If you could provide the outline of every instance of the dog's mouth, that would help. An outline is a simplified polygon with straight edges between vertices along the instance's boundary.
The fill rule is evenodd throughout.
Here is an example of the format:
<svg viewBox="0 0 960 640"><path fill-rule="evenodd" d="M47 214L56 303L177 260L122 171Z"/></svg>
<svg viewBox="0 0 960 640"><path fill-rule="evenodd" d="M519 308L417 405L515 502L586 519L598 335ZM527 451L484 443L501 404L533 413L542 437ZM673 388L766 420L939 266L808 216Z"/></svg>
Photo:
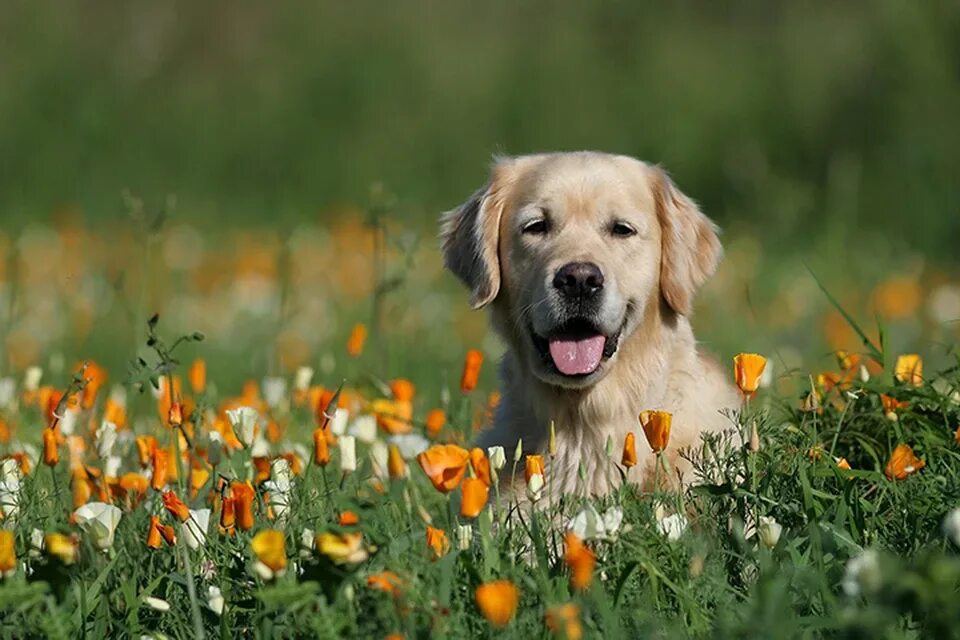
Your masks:
<svg viewBox="0 0 960 640"><path fill-rule="evenodd" d="M569 321L551 331L547 336L540 336L530 327L533 344L543 363L563 376L574 377L585 377L595 372L603 362L613 356L618 348L623 326L614 333L609 335L602 333L593 322L587 319L579 318Z"/></svg>

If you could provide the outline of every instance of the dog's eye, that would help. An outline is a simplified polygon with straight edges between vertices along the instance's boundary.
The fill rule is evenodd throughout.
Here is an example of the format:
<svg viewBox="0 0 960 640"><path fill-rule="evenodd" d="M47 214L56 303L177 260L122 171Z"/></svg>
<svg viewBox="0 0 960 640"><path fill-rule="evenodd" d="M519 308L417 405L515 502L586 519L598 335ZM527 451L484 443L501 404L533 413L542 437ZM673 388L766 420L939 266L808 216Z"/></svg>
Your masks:
<svg viewBox="0 0 960 640"><path fill-rule="evenodd" d="M629 237L634 235L638 232L630 225L623 222L615 222L610 226L610 231L612 235L620 237Z"/></svg>
<svg viewBox="0 0 960 640"><path fill-rule="evenodd" d="M548 224L545 218L539 218L530 221L523 225L521 229L522 233L528 235L544 235L548 230Z"/></svg>

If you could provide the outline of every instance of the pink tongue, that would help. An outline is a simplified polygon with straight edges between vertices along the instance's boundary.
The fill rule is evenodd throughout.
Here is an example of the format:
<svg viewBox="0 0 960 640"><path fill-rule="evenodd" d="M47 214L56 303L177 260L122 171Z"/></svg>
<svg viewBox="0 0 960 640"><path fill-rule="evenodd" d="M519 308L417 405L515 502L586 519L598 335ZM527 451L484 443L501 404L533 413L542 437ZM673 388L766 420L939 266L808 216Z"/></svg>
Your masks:
<svg viewBox="0 0 960 640"><path fill-rule="evenodd" d="M570 340L552 339L549 343L549 348L554 364L560 372L566 375L579 375L592 373L600 364L602 357L605 340L604 336L598 335L593 337L577 340Z"/></svg>

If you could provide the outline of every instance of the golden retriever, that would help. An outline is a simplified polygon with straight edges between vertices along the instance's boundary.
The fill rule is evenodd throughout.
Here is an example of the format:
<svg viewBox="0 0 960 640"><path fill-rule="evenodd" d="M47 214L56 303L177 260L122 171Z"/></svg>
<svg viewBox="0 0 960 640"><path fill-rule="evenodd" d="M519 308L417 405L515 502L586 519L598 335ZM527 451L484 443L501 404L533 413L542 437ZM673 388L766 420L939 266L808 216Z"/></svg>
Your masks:
<svg viewBox="0 0 960 640"><path fill-rule="evenodd" d="M502 398L491 428L480 435L478 446L503 445L509 458L520 438L524 453L547 453L550 422L555 423L556 455L548 459L547 480L557 492L606 493L619 478L606 451L611 442L617 463L627 432L636 432L638 465L627 474L627 480L648 483L653 476L654 458L637 419L642 410L666 410L674 415L667 455L675 474L690 475L690 464L677 456L678 449L699 443L701 433L730 426L720 410L737 406L738 397L726 374L698 350L689 321L695 292L714 273L722 252L715 225L658 168L629 157L593 152L577 152L495 158L489 183L458 208L443 215L441 237L445 265L470 288L473 308L491 306L493 326L509 347L501 366Z"/></svg>

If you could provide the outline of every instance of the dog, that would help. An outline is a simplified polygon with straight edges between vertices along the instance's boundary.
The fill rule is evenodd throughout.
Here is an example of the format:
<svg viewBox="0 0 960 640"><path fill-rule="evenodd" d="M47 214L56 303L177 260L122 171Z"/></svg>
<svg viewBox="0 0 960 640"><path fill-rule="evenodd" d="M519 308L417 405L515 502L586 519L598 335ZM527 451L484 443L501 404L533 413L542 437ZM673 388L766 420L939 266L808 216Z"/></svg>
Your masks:
<svg viewBox="0 0 960 640"><path fill-rule="evenodd" d="M489 183L458 208L442 215L440 237L445 266L468 287L473 308L490 307L492 326L508 347L501 365L501 399L491 427L479 435L477 447L503 446L509 458L520 440L524 454L547 453L553 423L556 444L545 474L553 492L605 494L622 479L615 469L627 432L636 432L637 465L626 472L627 481L648 484L663 471L655 471L655 455L643 436L638 417L643 410L664 410L673 414L671 438L665 454L674 479L683 482L691 475L691 463L677 454L683 448L698 445L702 434L732 426L721 411L738 406L738 392L714 360L699 351L689 321L695 293L715 271L722 254L717 228L660 168L626 156L594 152L567 152L494 158Z"/></svg>

